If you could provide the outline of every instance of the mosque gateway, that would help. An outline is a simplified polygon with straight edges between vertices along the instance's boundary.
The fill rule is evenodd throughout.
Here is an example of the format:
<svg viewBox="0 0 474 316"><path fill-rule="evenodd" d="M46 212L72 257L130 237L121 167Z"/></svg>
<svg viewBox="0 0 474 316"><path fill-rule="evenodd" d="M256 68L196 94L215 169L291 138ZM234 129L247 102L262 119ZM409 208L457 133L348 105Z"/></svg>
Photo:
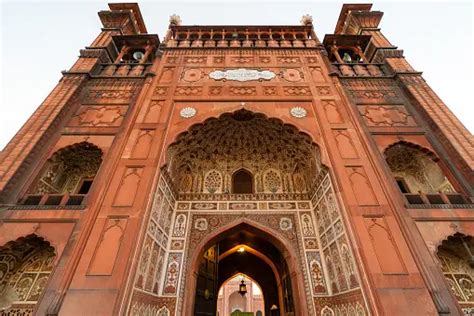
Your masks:
<svg viewBox="0 0 474 316"><path fill-rule="evenodd" d="M185 315L254 316L417 315L471 315L474 311L473 269L474 265L473 172L473 137L434 92L379 28L383 13L372 9L370 4L344 4L333 34L318 35L308 14L296 25L185 25L177 15L171 16L166 34L149 34L137 3L114 3L98 15L104 27L85 49L46 99L0 154L0 315Z"/></svg>

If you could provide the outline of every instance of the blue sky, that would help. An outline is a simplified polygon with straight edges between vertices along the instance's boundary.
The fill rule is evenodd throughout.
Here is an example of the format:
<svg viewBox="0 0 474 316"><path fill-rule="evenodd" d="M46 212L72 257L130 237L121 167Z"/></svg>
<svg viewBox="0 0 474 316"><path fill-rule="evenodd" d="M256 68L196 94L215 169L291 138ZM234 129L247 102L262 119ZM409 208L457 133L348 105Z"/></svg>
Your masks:
<svg viewBox="0 0 474 316"><path fill-rule="evenodd" d="M69 69L77 58L80 49L90 44L100 31L101 25L97 15L97 11L107 9L107 1L84 1L62 2L46 1L1 1L0 6L0 73L0 148L4 147L54 87L61 77L60 70ZM474 129L473 80L473 6L471 1L427 2L384 2L374 2L373 9L385 12L381 25L382 31L392 43L405 51L405 56L416 70L423 71L424 77L434 90L472 133ZM343 2L297 1L189 1L140 1L139 4L149 33L157 33L162 39L167 28L169 16L174 13L180 15L185 24L298 24L303 13L313 15L316 33L320 39L333 31Z"/></svg>

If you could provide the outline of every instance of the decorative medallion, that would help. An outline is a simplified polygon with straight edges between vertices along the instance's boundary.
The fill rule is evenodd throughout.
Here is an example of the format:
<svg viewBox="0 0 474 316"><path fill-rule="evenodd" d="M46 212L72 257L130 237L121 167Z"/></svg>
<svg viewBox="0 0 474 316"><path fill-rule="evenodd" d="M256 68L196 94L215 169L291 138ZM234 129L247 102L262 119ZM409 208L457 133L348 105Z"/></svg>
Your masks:
<svg viewBox="0 0 474 316"><path fill-rule="evenodd" d="M300 118L306 117L307 113L307 112L304 108L300 107L293 107L292 109L291 107L290 113L293 117Z"/></svg>
<svg viewBox="0 0 474 316"><path fill-rule="evenodd" d="M190 118L196 115L197 111L195 108L191 107L184 107L180 112L180 116L183 118Z"/></svg>
<svg viewBox="0 0 474 316"><path fill-rule="evenodd" d="M284 79L290 82L297 82L302 80L302 73L296 69L285 69L287 70L283 71L282 75Z"/></svg>
<svg viewBox="0 0 474 316"><path fill-rule="evenodd" d="M247 81L259 80L260 81L265 80L269 80L273 79L276 75L271 71L267 70L261 71L253 69L247 69L241 68L239 69L234 69L222 71L218 70L209 73L209 77L215 80L228 80L244 82Z"/></svg>
<svg viewBox="0 0 474 316"><path fill-rule="evenodd" d="M197 218L195 222L195 229L200 230L198 231L203 231L207 230L208 226L208 223L206 218Z"/></svg>
<svg viewBox="0 0 474 316"><path fill-rule="evenodd" d="M280 220L280 225L279 225L281 230L286 231L291 229L292 227L292 223L291 219L286 217L282 217Z"/></svg>
<svg viewBox="0 0 474 316"><path fill-rule="evenodd" d="M194 82L199 81L202 77L202 72L201 70L196 68L191 68L193 69L188 69L184 71L182 76L182 80L188 82Z"/></svg>

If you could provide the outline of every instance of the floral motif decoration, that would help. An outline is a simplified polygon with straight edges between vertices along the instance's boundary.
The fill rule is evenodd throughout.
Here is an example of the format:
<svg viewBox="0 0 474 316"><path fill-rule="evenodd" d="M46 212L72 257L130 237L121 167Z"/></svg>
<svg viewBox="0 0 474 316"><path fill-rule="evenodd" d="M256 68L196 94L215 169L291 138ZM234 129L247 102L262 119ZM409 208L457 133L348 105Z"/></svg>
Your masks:
<svg viewBox="0 0 474 316"><path fill-rule="evenodd" d="M314 175L318 175L324 167L319 162L319 150L309 137L303 135L295 128L275 119L267 119L265 116L244 110L240 110L233 113L227 113L216 119L210 119L202 124L194 125L186 132L177 137L177 141L169 146L167 158L168 172L178 192L183 193L230 193L232 176L235 171L244 168L254 176L255 193L292 192L307 192L316 180Z"/></svg>
<svg viewBox="0 0 474 316"><path fill-rule="evenodd" d="M167 183L165 178L161 176L158 183L158 188L155 194L151 208L151 212L145 239L141 253L135 283L135 287L142 292L150 293L155 295L159 294L160 283L163 275L163 271L166 267L166 258L172 218L174 213L174 208L175 200L171 190ZM184 236L186 224L186 215L182 213L177 215L173 229L173 235L179 237Z"/></svg>
<svg viewBox="0 0 474 316"><path fill-rule="evenodd" d="M290 113L293 117L298 118L303 118L307 116L307 110L302 107L294 107L290 109Z"/></svg>
<svg viewBox="0 0 474 316"><path fill-rule="evenodd" d="M194 228L200 231L204 231L208 229L208 223L206 218L200 218L196 219Z"/></svg>
<svg viewBox="0 0 474 316"><path fill-rule="evenodd" d="M197 110L195 108L191 107L186 107L182 109L181 108L180 115L183 118L190 118L195 116L197 112Z"/></svg>
<svg viewBox="0 0 474 316"><path fill-rule="evenodd" d="M177 292L178 281L179 279L181 261L182 257L182 253L170 253L168 258L168 262L166 276L163 290L163 294L176 294Z"/></svg>
<svg viewBox="0 0 474 316"><path fill-rule="evenodd" d="M212 170L206 175L205 179L204 186L206 190L207 191L212 194L213 193L220 193L222 188L222 177L220 173L216 170Z"/></svg>
<svg viewBox="0 0 474 316"><path fill-rule="evenodd" d="M312 199L317 226L317 231L320 237L322 251L324 255L326 268L329 276L328 283L334 294L350 290L359 288L359 283L354 261L352 254L350 250L343 224L339 208L331 182L328 174L316 190Z"/></svg>
<svg viewBox="0 0 474 316"><path fill-rule="evenodd" d="M281 230L286 231L291 229L293 224L290 218L284 217L283 216L280 220L280 222L279 226Z"/></svg>
<svg viewBox="0 0 474 316"><path fill-rule="evenodd" d="M186 214L178 214L176 217L174 226L173 237L184 237L185 233L186 223Z"/></svg>

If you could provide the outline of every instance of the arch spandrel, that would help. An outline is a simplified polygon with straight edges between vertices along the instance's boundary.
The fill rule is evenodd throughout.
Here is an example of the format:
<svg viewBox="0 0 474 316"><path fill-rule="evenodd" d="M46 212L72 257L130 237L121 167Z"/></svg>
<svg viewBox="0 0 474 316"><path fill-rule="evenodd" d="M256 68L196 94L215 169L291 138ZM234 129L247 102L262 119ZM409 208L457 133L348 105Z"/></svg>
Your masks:
<svg viewBox="0 0 474 316"><path fill-rule="evenodd" d="M296 238L296 228L292 228L288 231L278 231L276 221L272 228L272 226L259 222L259 219L266 221L272 221L270 216L282 217L277 215L272 214L266 218L263 214L249 215L243 217L236 214L230 214L220 222L218 227L209 227L207 231L193 231L197 234L202 234L201 238L195 239L197 243L192 244L193 247L189 249L190 261L193 262L203 255L206 250L212 245L225 237L224 233L228 233L232 232L242 225L248 226L251 229L259 232L278 249L285 259L288 258L294 258L298 256L296 253L298 246ZM201 214L196 214L193 218L199 218Z"/></svg>

